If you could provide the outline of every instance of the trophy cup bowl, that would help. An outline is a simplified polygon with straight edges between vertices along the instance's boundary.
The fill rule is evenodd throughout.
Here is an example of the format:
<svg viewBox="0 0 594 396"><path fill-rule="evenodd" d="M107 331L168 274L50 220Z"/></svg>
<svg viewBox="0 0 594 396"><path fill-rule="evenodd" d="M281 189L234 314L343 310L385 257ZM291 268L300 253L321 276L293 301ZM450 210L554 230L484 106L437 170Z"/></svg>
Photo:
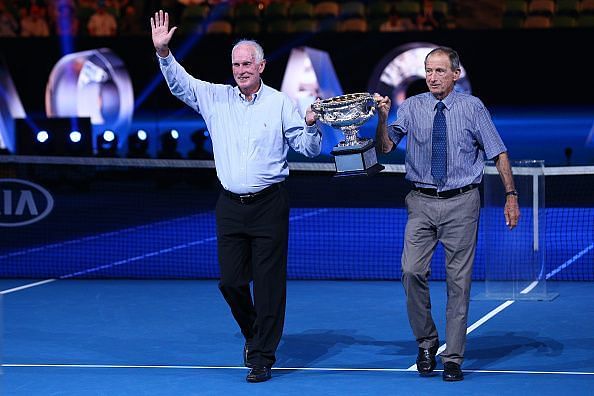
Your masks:
<svg viewBox="0 0 594 396"><path fill-rule="evenodd" d="M376 102L370 93L352 93L333 97L312 103L312 109L319 121L336 129L340 129L346 138L334 147L331 153L334 157L337 172L336 176L374 175L385 168L378 163L373 139L359 138L358 133L361 126L375 114Z"/></svg>

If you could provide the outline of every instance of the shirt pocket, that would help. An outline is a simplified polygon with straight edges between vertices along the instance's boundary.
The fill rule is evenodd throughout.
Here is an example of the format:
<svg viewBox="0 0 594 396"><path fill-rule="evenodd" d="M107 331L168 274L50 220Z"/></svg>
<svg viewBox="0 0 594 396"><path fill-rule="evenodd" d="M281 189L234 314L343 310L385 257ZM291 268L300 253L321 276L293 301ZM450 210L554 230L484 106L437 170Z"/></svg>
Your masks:
<svg viewBox="0 0 594 396"><path fill-rule="evenodd" d="M250 144L255 157L255 159L265 159L259 157L277 157L282 150L283 139L282 128L280 124L280 120L276 122L266 119L260 119L252 123L250 130Z"/></svg>
<svg viewBox="0 0 594 396"><path fill-rule="evenodd" d="M431 145L431 141L432 127L420 127L412 130L406 135L410 142L413 146L422 147L426 145Z"/></svg>
<svg viewBox="0 0 594 396"><path fill-rule="evenodd" d="M478 144L478 142L475 138L473 133L467 129L462 129L453 133L453 137L458 153L463 156L467 156L476 153Z"/></svg>

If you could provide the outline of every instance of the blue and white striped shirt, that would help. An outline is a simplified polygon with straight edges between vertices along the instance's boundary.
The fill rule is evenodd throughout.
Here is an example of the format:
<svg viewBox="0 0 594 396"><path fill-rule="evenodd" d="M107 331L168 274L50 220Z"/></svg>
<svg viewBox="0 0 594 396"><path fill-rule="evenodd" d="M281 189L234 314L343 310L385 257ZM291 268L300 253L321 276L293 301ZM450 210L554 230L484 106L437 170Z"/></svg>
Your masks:
<svg viewBox="0 0 594 396"><path fill-rule="evenodd" d="M452 91L443 101L446 106L444 110L447 128L447 172L445 185L439 187L431 174L432 134L433 122L438 100L429 92L416 95L405 100L397 109L397 118L388 128L389 137L396 146L406 134L407 142L405 164L406 178L418 187L433 188L443 191L481 182L484 168L485 155L489 160L507 150L492 121L490 114L480 99L468 94Z"/></svg>
<svg viewBox="0 0 594 396"><path fill-rule="evenodd" d="M289 174L287 158L289 147L306 156L313 157L319 155L321 148L321 133L317 126L307 126L294 104L288 96L262 83L259 90L252 101L248 101L238 88L227 85L209 83L192 77L175 59L171 53L166 58L158 57L161 70L173 95L181 100L203 116L212 140L217 176L225 189L238 194L257 192L270 185L284 180Z"/></svg>

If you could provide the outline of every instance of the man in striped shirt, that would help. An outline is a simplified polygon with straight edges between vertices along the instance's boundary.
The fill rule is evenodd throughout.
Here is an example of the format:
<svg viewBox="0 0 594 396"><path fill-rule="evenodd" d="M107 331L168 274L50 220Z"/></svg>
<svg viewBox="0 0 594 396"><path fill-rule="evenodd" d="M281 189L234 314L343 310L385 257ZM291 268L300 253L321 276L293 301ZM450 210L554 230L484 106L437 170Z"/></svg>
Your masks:
<svg viewBox="0 0 594 396"><path fill-rule="evenodd" d="M289 172L287 157L289 147L308 157L317 156L321 150L321 133L316 124L315 114L309 107L303 120L295 105L288 96L264 84L260 78L266 63L261 46L256 41L242 40L234 46L231 53L231 68L237 86L210 83L193 77L175 60L167 45L177 27L169 28L169 15L160 10L151 19L152 37L163 75L172 93L203 116L212 140L217 176L223 188L216 205L217 243L221 276L219 287L245 339L244 350L244 364L251 369L245 380L249 382L262 382L271 379L271 368L275 361L275 352L282 335L285 313L289 212L288 195L283 183ZM253 299L250 290L250 283L253 279Z"/></svg>
<svg viewBox="0 0 594 396"><path fill-rule="evenodd" d="M452 48L439 47L432 50L425 58L426 83L430 91L406 99L397 109L397 119L388 126L386 122L391 102L389 98L377 95L379 119L376 136L378 149L385 153L392 151L403 137L407 136L405 167L407 180L412 183L412 191L405 197L408 214L402 258L402 281L407 298L407 309L410 324L418 344L417 369L422 376L431 375L436 365L435 357L439 346L438 333L432 317L428 279L430 274L430 263L438 241L443 244L446 255L447 288L448 292L446 312L446 350L440 355L444 365L443 378L446 382L463 380L461 366L464 356L471 278L476 246L480 204L478 186L482 180L485 158L494 160L506 191L504 214L506 224L511 231L517 224L520 213L512 172L506 148L491 119L489 112L479 98L455 91L454 87L461 73L459 56Z"/></svg>

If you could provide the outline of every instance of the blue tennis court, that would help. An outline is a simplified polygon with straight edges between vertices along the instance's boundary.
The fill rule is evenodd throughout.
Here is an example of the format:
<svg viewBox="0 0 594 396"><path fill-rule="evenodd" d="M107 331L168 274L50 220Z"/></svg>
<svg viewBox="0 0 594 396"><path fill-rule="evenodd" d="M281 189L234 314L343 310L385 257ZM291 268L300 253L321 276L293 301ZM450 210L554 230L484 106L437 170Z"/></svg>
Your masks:
<svg viewBox="0 0 594 396"><path fill-rule="evenodd" d="M330 173L294 171L287 186L291 197L287 316L272 380L262 384L245 383L246 370L242 365L243 338L217 287L218 272L213 208L218 194L211 169L195 170L194 163L143 167L131 161L91 159L72 164L70 163L9 163L3 168L13 178L28 180L46 189L53 199L52 213L26 227L3 227L0 242L0 290L3 306L2 395L211 395L244 393L318 395L417 394L557 395L594 393L594 310L588 302L593 298L594 260L594 210L591 199L592 169L579 174L546 176L546 206L536 211L530 194L521 194L522 219L513 233L504 229L502 210L497 204L482 208L470 311L464 382L446 385L440 375L422 379L415 370L416 344L408 323L400 277L400 259L406 214L402 205L407 189L402 173L381 174L369 179L335 181ZM559 297L544 301L484 298L492 258L496 258L496 280L519 274L524 281L546 283ZM441 336L445 340L445 278L443 250L438 249L432 264L432 310ZM536 261L538 272L508 271L510 262Z"/></svg>
<svg viewBox="0 0 594 396"><path fill-rule="evenodd" d="M35 285L33 280L5 280L0 281L4 306L4 333L2 394L11 395L206 395L251 393L296 395L425 394L555 395L562 394L590 394L594 389L593 305L582 303L593 299L590 282L559 282L558 289L560 296L552 301L471 301L466 359L463 365L467 380L454 384L443 383L440 376L420 378L413 366L417 347L408 326L401 284L395 281L289 281L287 319L272 380L263 384L245 383L246 369L241 366L243 339L231 317L214 280L61 280ZM444 282L433 282L431 286L435 319L441 335L445 328ZM482 282L474 282L473 296L481 292Z"/></svg>

